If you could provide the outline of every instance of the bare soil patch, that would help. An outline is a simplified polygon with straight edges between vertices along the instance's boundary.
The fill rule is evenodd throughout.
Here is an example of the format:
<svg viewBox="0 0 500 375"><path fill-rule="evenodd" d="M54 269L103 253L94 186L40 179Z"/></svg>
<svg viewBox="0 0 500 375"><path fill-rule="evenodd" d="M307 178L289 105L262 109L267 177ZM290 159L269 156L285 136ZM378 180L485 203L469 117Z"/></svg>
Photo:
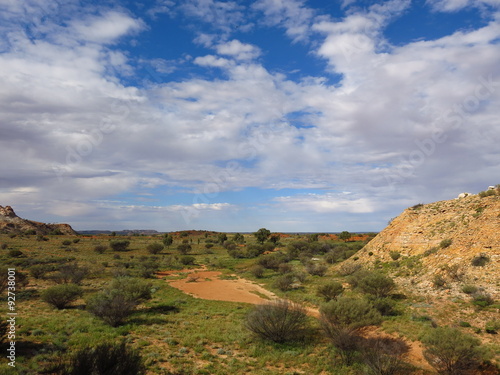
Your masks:
<svg viewBox="0 0 500 375"><path fill-rule="evenodd" d="M193 270L169 271L169 273L159 273L158 276L168 276L186 274L186 278L177 280L168 280L170 285L194 297L203 299L212 300L249 303L254 304L260 304L278 298L275 294L248 280L239 278L231 279L221 279L222 272L216 271L208 271L203 269L201 270Z"/></svg>

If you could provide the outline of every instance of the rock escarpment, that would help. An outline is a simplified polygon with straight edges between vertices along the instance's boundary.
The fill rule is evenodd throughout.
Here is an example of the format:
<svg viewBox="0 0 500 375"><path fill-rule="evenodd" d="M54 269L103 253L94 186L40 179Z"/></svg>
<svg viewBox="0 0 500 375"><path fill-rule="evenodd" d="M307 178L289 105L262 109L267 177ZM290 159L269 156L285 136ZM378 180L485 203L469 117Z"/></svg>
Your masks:
<svg viewBox="0 0 500 375"><path fill-rule="evenodd" d="M77 233L67 224L49 224L23 219L16 215L11 206L0 206L0 233L25 233L40 234L44 235L49 234L59 234L74 235Z"/></svg>
<svg viewBox="0 0 500 375"><path fill-rule="evenodd" d="M448 277L453 273L464 281L473 281L489 286L494 294L498 294L498 283L500 283L500 193L495 194L487 196L471 195L451 200L417 205L407 209L395 219L360 251L359 260L363 262L376 263L391 263L397 262L402 266L409 264L408 259L415 261L412 265L418 264L411 273L415 282L430 285L433 275L442 274Z"/></svg>

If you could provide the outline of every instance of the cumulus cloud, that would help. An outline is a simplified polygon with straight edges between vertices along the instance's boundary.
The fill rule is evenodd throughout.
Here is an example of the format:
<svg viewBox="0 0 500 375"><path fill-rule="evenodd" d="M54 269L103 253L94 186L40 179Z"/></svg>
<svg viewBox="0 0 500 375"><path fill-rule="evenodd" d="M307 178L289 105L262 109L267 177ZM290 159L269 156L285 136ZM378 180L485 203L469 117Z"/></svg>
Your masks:
<svg viewBox="0 0 500 375"><path fill-rule="evenodd" d="M260 49L257 47L249 44L243 43L236 39L225 43L217 45L216 49L219 54L231 56L238 60L251 60L257 58L261 53Z"/></svg>
<svg viewBox="0 0 500 375"><path fill-rule="evenodd" d="M452 12L458 11L464 8L469 7L480 7L486 5L494 7L500 7L500 0L429 0L429 2L435 9L439 11Z"/></svg>
<svg viewBox="0 0 500 375"><path fill-rule="evenodd" d="M253 8L263 13L265 17L264 22L270 25L279 25L285 28L287 35L291 37L294 41L306 41L310 33L310 26L315 13L312 9L305 6L304 1L294 0L258 0L253 4Z"/></svg>
<svg viewBox="0 0 500 375"><path fill-rule="evenodd" d="M0 59L0 156L2 160L0 202L73 220L81 229L108 228L113 221L136 228L140 222L158 229L215 226L216 221L242 225L265 226L259 220L262 210L283 209L282 223L287 223L287 212L298 213L304 219L288 226L298 231L303 222L320 222L313 215L390 215L386 208L397 209L405 205L455 196L457 191L473 191L497 182L488 180L498 174L500 133L497 125L500 100L500 26L496 20L475 30L463 30L441 38L393 46L384 38L384 28L391 19L405 11L409 1L388 1L364 11L352 11L339 21L318 17L301 2L257 0L254 9L265 13L268 24L284 27L293 41L316 37L310 51L327 63L329 71L298 82L266 68L259 46L209 34L198 34L198 44L214 51L212 55L204 53L190 60L196 69L220 67L224 74L212 80L197 74L181 80L154 82L144 88L124 84L119 78L136 70L127 53L116 47L116 42L147 29L143 21L124 12L105 9L74 15L64 11L65 23L60 23L61 9L37 8L31 12L49 15L34 26L39 31L35 39L23 25L10 24L8 31L0 26L4 42ZM240 3L208 0L163 4L196 19L208 14L219 29L228 32L247 23ZM276 191L280 189L349 191L353 194L316 193L283 194L246 210L227 202L223 194L250 188ZM176 62L155 58L144 62L160 73L171 74ZM1 3L10 5L1 17L26 14L19 2ZM180 192L187 197L182 204L169 204L161 201ZM381 218L371 217L363 229L380 228ZM343 78L330 86L327 79L332 72ZM279 217L274 210L270 225ZM115 198L121 195L131 197L125 201Z"/></svg>

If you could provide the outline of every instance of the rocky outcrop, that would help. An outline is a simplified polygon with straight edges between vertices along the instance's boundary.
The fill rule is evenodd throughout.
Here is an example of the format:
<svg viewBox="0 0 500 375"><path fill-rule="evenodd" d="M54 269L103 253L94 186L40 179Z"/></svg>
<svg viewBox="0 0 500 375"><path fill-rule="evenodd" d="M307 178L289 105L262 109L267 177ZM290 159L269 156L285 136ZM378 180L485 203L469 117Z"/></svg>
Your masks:
<svg viewBox="0 0 500 375"><path fill-rule="evenodd" d="M11 206L0 206L0 233L32 233L45 235L48 234L58 234L75 235L76 233L69 224L49 224L23 219L17 216Z"/></svg>
<svg viewBox="0 0 500 375"><path fill-rule="evenodd" d="M420 204L407 209L396 218L358 253L360 261L372 263L378 262L389 263L396 261L404 266L406 258L415 260L421 267L412 274L415 282L425 282L425 286L430 285L431 278L436 274L449 275L450 271L460 272L463 280L472 280L483 285L489 285L495 295L500 274L500 195L496 194L488 196L471 195L456 199L426 204ZM476 262L480 257L486 261L483 266L477 266Z"/></svg>
<svg viewBox="0 0 500 375"><path fill-rule="evenodd" d="M413 256L435 251L441 254L447 254L454 257L471 258L481 253L500 254L500 196L491 196L482 198L477 195L471 195L464 198L416 206L406 209L401 215L396 218L365 247L365 252L372 252L383 260L389 260L391 251L398 252L403 256ZM450 239L451 244L446 247L446 242L442 242Z"/></svg>

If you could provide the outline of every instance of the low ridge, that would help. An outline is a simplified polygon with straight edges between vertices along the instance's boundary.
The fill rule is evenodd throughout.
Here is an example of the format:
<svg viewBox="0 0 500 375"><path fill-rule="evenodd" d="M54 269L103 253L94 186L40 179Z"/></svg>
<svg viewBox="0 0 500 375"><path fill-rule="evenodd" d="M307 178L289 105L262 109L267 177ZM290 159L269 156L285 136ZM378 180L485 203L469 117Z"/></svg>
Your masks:
<svg viewBox="0 0 500 375"><path fill-rule="evenodd" d="M69 224L49 224L23 219L16 215L16 214L11 206L0 206L0 233L25 233L46 235L49 234L55 234L76 235L76 233Z"/></svg>

